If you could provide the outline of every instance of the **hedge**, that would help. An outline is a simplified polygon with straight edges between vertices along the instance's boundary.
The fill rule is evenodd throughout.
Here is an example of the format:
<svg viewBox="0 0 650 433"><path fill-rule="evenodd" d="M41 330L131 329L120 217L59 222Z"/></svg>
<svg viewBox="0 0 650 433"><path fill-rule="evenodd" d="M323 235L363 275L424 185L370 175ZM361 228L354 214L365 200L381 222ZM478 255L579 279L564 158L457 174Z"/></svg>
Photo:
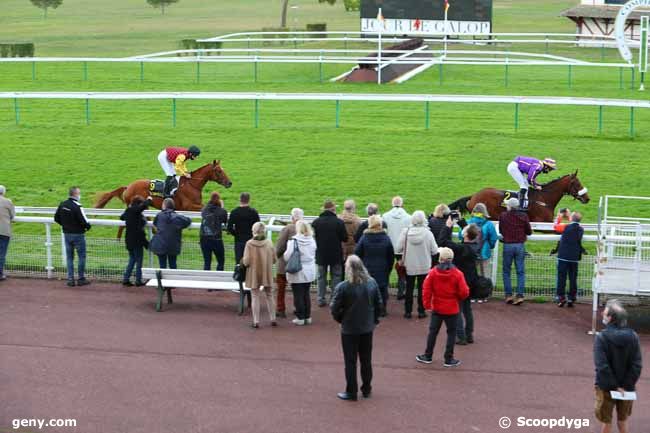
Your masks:
<svg viewBox="0 0 650 433"><path fill-rule="evenodd" d="M0 43L0 57L34 57L35 48L33 43Z"/></svg>
<svg viewBox="0 0 650 433"><path fill-rule="evenodd" d="M309 33L309 31L316 32L323 32L327 31L327 25L324 23L315 23L313 24L308 24L306 25L306 29ZM325 38L328 36L325 34L321 34L315 33L311 35L314 38Z"/></svg>
<svg viewBox="0 0 650 433"><path fill-rule="evenodd" d="M344 4L346 12L347 11L359 11L360 9L360 0L344 0Z"/></svg>

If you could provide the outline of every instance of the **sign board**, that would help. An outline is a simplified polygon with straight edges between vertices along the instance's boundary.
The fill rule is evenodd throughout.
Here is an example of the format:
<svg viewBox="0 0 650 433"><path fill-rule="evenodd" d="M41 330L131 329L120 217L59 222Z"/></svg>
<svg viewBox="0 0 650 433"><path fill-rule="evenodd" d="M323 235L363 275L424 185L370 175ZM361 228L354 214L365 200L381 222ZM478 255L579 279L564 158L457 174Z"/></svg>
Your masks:
<svg viewBox="0 0 650 433"><path fill-rule="evenodd" d="M619 52L625 61L632 64L632 54L625 40L625 26L627 18L635 9L645 7L650 7L650 0L630 0L621 7L615 21L615 36L617 45Z"/></svg>
<svg viewBox="0 0 650 433"><path fill-rule="evenodd" d="M448 0L449 4L447 21L445 26L445 0L362 0L360 9L361 27L362 32L381 32L385 34L405 35L450 34L488 34L492 32L492 0ZM377 16L379 8L382 8L383 22L378 20Z"/></svg>

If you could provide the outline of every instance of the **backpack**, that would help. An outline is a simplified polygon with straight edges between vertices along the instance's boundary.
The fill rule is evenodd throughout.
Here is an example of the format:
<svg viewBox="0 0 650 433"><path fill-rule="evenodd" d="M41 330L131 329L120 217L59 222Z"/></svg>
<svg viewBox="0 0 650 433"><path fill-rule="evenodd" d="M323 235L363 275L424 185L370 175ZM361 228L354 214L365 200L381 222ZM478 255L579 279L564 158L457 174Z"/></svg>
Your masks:
<svg viewBox="0 0 650 433"><path fill-rule="evenodd" d="M490 279L483 276L479 276L476 282L472 295L473 298L478 299L483 299L488 298L492 295L493 289L493 285Z"/></svg>

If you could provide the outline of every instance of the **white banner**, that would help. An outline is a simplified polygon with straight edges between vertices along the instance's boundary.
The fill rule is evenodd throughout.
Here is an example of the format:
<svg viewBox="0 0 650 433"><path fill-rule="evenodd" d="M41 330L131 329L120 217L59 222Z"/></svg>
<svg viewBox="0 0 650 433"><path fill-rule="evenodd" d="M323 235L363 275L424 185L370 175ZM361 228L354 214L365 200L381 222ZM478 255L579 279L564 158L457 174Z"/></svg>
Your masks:
<svg viewBox="0 0 650 433"><path fill-rule="evenodd" d="M377 32L381 31L384 34L395 34L399 35L406 34L424 35L431 34L487 34L491 33L491 23L486 21L456 21L450 20L446 22L446 29L444 20L421 20L399 19L386 19L382 22L376 19L361 18L361 32Z"/></svg>

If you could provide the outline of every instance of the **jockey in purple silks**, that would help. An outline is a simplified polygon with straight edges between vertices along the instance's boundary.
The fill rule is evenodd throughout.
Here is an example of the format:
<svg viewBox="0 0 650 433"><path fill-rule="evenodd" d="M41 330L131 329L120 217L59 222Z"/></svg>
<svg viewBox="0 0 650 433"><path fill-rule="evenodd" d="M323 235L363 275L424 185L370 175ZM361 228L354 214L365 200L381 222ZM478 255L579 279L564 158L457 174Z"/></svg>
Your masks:
<svg viewBox="0 0 650 433"><path fill-rule="evenodd" d="M517 156L507 167L508 172L518 185L520 189L519 198L522 210L527 210L528 206L528 190L531 186L540 191L543 188L536 181L537 176L542 173L547 173L556 169L556 161L550 158L546 158L541 161L533 157Z"/></svg>

